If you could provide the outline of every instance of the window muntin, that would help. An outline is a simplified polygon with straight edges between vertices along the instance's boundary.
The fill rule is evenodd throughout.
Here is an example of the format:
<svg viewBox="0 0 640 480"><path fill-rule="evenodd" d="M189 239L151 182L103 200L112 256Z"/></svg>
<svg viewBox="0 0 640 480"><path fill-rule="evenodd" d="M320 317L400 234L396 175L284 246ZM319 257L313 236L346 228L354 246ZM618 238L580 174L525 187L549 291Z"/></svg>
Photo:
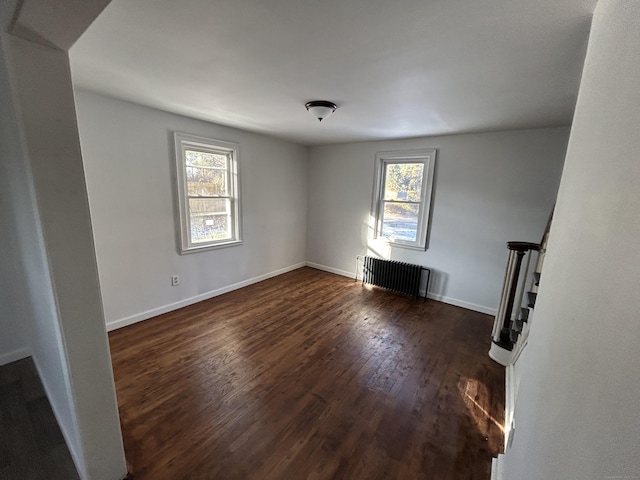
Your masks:
<svg viewBox="0 0 640 480"><path fill-rule="evenodd" d="M372 209L375 227L373 231L373 237L393 245L424 250L426 245L435 158L435 149L404 152L379 152L376 157L376 179Z"/></svg>
<svg viewBox="0 0 640 480"><path fill-rule="evenodd" d="M181 254L209 248L233 245L241 243L238 177L238 157L239 149L237 144L179 133L175 134L181 239Z"/></svg>

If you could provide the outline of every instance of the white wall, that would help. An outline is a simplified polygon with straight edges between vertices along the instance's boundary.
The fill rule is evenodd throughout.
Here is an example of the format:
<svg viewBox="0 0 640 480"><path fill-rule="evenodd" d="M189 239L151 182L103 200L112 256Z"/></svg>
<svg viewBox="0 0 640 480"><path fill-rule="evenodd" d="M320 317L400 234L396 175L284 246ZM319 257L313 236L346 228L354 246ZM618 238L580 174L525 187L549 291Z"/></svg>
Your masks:
<svg viewBox="0 0 640 480"><path fill-rule="evenodd" d="M14 6L12 2L3 2L0 6L0 19L3 19L0 32L0 103L2 110L0 117L0 312L0 365L22 358L29 355L26 330L29 317L30 299L26 292L27 281L22 263L23 259L21 241L25 236L21 234L21 226L34 226L33 200L29 193L28 183L19 138L19 132L10 81L9 59L10 51L6 48L7 38L6 30L8 26L5 22L12 16ZM25 244L24 249L29 249Z"/></svg>
<svg viewBox="0 0 640 480"><path fill-rule="evenodd" d="M79 453L79 435L68 373L68 367L63 347L53 291L40 220L20 117L18 97L15 93L17 80L13 70L13 50L10 45L11 37L6 34L7 25L3 23L1 36L2 48L2 57L0 61L0 89L2 112L0 116L1 147L0 168L0 193L2 201L0 212L2 239L0 273L1 307L0 333L6 362L32 354L52 407L70 447L75 453ZM2 20L12 18L15 1L0 4ZM76 462L82 463L81 455L76 455Z"/></svg>
<svg viewBox="0 0 640 480"><path fill-rule="evenodd" d="M506 242L513 240L539 242L555 199L568 137L568 128L544 129L422 138L316 147L310 148L308 261L352 275L355 270L354 260L357 254L377 253L389 258L423 265L433 269L434 276L430 289L431 297L479 311L494 313L498 303L507 257ZM429 244L426 252L395 248L391 250L372 245L368 238L368 227L371 204L376 151L437 148L437 157Z"/></svg>
<svg viewBox="0 0 640 480"><path fill-rule="evenodd" d="M640 236L640 137L637 132L640 121L640 29L640 1L608 0L599 2L595 14L558 200L530 334L527 356L515 409L515 429L513 447L506 452L504 479L509 480L640 478L640 458L638 452L640 425L640 356L637 351L640 340L638 287L640 283L640 254L637 249Z"/></svg>
<svg viewBox="0 0 640 480"><path fill-rule="evenodd" d="M33 338L35 359L43 377L43 382L53 405L72 403L69 419L62 408L57 414L82 478L115 479L126 474L109 353L101 307L89 217L76 124L67 53L12 37L10 41L20 110L31 169L33 185L38 203L39 217L46 250L48 269L42 269L42 274L49 274L53 287L58 324L50 331L36 330L37 338ZM63 360L62 378L57 371L49 373L48 358L57 356ZM40 357L40 352L47 352L45 359ZM50 293L46 290L41 293L46 297Z"/></svg>
<svg viewBox="0 0 640 480"><path fill-rule="evenodd" d="M1 93L3 101L2 125L2 171L3 175L2 214L3 227L11 230L8 253L13 261L12 265L2 262L1 282L16 282L6 286L12 295L7 307L7 324L17 326L23 330L27 350L32 353L50 402L82 479L117 480L125 475L126 471L105 328L102 313L74 109L68 58L64 51L34 43L6 34L7 22L14 17L15 2L2 3L2 32Z"/></svg>
<svg viewBox="0 0 640 480"><path fill-rule="evenodd" d="M110 328L121 326L200 300L229 289L300 265L306 260L307 164L307 148L299 145L160 111L86 92L80 91L76 95L80 133L106 320ZM184 255L178 254L173 134L174 130L239 143L244 244L237 246ZM172 274L181 275L181 285L173 288L169 281Z"/></svg>

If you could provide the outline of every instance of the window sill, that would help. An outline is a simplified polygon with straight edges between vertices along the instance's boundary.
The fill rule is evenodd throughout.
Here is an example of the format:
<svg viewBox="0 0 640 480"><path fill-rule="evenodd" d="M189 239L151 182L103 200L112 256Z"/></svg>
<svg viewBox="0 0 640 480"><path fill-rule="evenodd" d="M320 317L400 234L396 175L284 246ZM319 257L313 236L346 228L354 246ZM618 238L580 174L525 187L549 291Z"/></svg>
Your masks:
<svg viewBox="0 0 640 480"><path fill-rule="evenodd" d="M221 242L223 243L210 244L199 246L194 246L187 248L181 248L180 254L183 255L213 250L241 245L243 244L243 240L231 240L233 241Z"/></svg>
<svg viewBox="0 0 640 480"><path fill-rule="evenodd" d="M410 244L391 241L379 237L377 238L372 238L371 240L372 244L378 245L390 248L400 248L413 250L418 251L423 251L423 252L427 250L427 246L425 245Z"/></svg>

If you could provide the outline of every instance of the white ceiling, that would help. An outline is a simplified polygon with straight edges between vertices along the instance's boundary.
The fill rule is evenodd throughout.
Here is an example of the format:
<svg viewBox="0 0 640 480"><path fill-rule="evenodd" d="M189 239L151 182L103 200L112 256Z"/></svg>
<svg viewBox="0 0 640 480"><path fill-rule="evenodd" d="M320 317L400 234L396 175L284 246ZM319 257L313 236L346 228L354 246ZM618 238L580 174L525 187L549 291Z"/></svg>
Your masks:
<svg viewBox="0 0 640 480"><path fill-rule="evenodd" d="M571 124L595 0L130 0L113 0L70 51L75 86L168 111L283 138L307 145ZM318 99L336 102L340 108L321 124L304 109L305 102Z"/></svg>

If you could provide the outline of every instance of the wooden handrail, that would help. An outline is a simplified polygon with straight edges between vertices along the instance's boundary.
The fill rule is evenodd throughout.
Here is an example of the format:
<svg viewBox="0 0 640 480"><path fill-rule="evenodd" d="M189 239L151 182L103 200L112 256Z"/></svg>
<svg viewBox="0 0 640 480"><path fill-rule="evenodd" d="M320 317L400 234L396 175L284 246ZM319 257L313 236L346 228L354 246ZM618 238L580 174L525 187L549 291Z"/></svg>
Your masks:
<svg viewBox="0 0 640 480"><path fill-rule="evenodd" d="M503 296L501 299L501 304L496 318L500 325L498 337L493 339L497 344L508 350L512 349L512 343L510 339L510 324L515 302L522 261L526 254L532 251L540 252L541 244L531 242L511 241L506 243L509 250L509 258L503 291Z"/></svg>
<svg viewBox="0 0 640 480"><path fill-rule="evenodd" d="M540 244L529 242L511 241L506 243L509 250L513 250L517 251L526 252L531 250L535 251L539 251L541 247Z"/></svg>

